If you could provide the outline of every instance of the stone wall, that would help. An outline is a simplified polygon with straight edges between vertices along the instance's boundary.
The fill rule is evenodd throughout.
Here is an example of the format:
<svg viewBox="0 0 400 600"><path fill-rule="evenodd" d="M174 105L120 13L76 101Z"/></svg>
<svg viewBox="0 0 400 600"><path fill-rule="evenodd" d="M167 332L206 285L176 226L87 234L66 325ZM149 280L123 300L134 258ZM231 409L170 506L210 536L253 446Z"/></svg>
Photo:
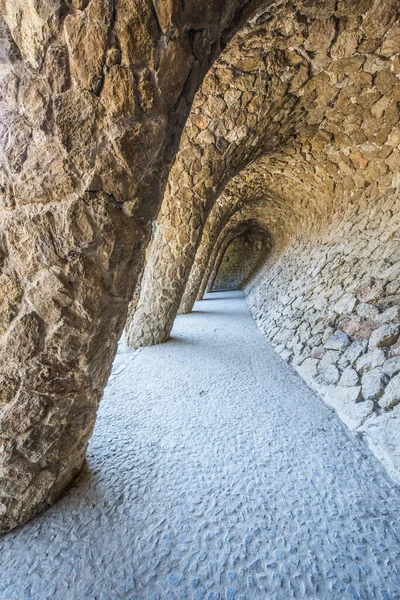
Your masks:
<svg viewBox="0 0 400 600"><path fill-rule="evenodd" d="M346 425L364 437L376 455L383 461L391 475L400 481L400 196L397 189L388 189L379 198L367 192L361 202L341 203L333 214L310 228L298 228L284 246L277 247L246 289L247 300L256 322L282 357L289 361L310 386L337 412Z"/></svg>
<svg viewBox="0 0 400 600"><path fill-rule="evenodd" d="M242 289L243 287L259 265L265 250L265 239L260 233L252 234L247 232L234 238L227 248L220 266L213 286L213 290L223 289L228 290L233 290Z"/></svg>

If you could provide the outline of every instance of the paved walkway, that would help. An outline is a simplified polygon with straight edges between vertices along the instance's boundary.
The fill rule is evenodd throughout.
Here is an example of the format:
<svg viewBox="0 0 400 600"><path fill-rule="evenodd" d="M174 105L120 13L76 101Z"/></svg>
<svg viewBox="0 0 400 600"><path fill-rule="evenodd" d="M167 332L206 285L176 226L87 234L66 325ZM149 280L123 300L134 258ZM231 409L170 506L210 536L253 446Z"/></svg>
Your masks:
<svg viewBox="0 0 400 600"><path fill-rule="evenodd" d="M210 294L192 314L178 317L171 342L134 353L121 346L112 381L108 385L88 453L88 466L79 483L61 502L26 526L0 539L0 600L108 600L206 600L371 599L390 600L400 599L400 492L362 442L351 436L333 414L273 351L255 327L240 293Z"/></svg>

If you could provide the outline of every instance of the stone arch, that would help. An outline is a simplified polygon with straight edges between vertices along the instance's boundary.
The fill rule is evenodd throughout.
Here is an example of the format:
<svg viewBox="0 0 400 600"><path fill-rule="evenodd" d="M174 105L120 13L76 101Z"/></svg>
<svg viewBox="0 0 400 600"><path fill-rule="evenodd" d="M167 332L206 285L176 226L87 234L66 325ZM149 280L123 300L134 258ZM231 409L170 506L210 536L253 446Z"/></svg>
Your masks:
<svg viewBox="0 0 400 600"><path fill-rule="evenodd" d="M264 257L265 252L268 245L268 238L265 232L251 229L240 235L235 237L227 248L225 252L214 282L213 291L230 291L243 290L248 282L257 271Z"/></svg>
<svg viewBox="0 0 400 600"><path fill-rule="evenodd" d="M253 188L251 199L249 197L248 181L243 177L237 176L233 181L238 183L231 189L230 183L219 197L212 208L205 224L201 239L190 273L180 305L178 313L183 314L190 312L198 295L212 249L215 245L221 232L231 217L243 207L244 203L248 204L252 201L256 201L263 193L263 183L261 188ZM246 168L243 172L247 172Z"/></svg>
<svg viewBox="0 0 400 600"><path fill-rule="evenodd" d="M343 156L340 150L334 151L334 144L319 144L319 138L294 147L290 154L263 158L249 166L254 178L260 177L268 190L268 200L243 207L248 219L260 216L271 237L271 249L262 266L246 287L247 300L257 324L276 349L340 416L347 425L365 437L372 449L397 479L400 471L398 420L400 401L398 390L400 323L400 236L400 198L396 170L392 168L392 154L397 155L396 147L390 145L397 135L398 125L391 129L382 147L377 149L378 143L363 145L362 150L349 148L349 167L332 167ZM215 254L220 258L222 251L217 248L211 261L210 285L216 272ZM220 245L234 226L228 222L218 238ZM240 211L229 220L240 219ZM322 177L322 165L328 167Z"/></svg>
<svg viewBox="0 0 400 600"><path fill-rule="evenodd" d="M160 216L158 234L144 277L144 290L136 313L129 327L128 339L134 347L164 341L168 337L183 294L207 218L214 203L228 182L249 164L263 155L273 156L283 152L290 156L291 147L308 139L320 144L330 144L334 136L329 130L334 120L343 118L343 106L349 105L349 94L360 94L365 85L371 89L366 95L365 102L377 102L383 93L375 88L374 74L378 68L375 56L376 44L380 43L383 53L391 53L392 63L396 69L394 46L384 45L374 37L372 22L379 14L390 39L394 38L393 28L397 13L393 2L381 6L369 2L351 7L344 2L335 10L334 3L310 5L301 2L294 8L284 3L275 14L259 21L253 29L244 31L235 39L209 73L197 95L169 181ZM388 110L396 122L396 100L393 96L382 101L376 108L377 113ZM349 129L358 127L355 123L365 109L361 106L352 108ZM384 87L389 85L394 95L395 76L391 69ZM346 147L348 133L340 138L338 131L336 137L342 149ZM214 114L207 98L213 93ZM256 52L262 37L263 53ZM235 96L242 98L243 105L235 104ZM364 115L368 123L372 124L367 110ZM241 78L248 83L242 86ZM382 91L381 82L376 82Z"/></svg>
<svg viewBox="0 0 400 600"><path fill-rule="evenodd" d="M247 282L251 277L260 265L266 254L270 249L270 241L268 233L264 228L257 224L253 218L240 224L236 230L232 231L221 246L219 256L217 256L215 266L215 276L212 283L209 281L209 291L228 290L232 290L243 289Z"/></svg>
<svg viewBox="0 0 400 600"><path fill-rule="evenodd" d="M235 238L252 229L261 232L264 236L266 241L265 246L265 252L271 253L274 241L278 236L271 236L274 226L268 218L268 212L262 209L271 202L271 197L267 194L260 198L252 198L223 225L219 228L217 237L215 241L212 245L206 243L205 248L206 258L203 264L204 268L203 278L199 292L200 299L202 298L205 291L211 292L217 275L227 249Z"/></svg>

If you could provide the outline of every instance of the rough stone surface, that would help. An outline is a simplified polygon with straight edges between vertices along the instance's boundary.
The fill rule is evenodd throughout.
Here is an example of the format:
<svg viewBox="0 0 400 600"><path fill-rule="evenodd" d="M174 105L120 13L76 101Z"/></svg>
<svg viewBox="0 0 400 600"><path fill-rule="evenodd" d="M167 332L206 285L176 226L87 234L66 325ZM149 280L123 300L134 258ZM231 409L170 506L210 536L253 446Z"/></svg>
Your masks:
<svg viewBox="0 0 400 600"><path fill-rule="evenodd" d="M331 194L335 186L337 195L362 189L382 178L390 188L389 172L397 169L396 137L381 151L389 135L391 124L397 126L398 120L395 66L391 62L385 91L377 90L371 74L363 70L366 59L377 50L376 43L368 43L368 36L358 24L359 15L368 20L370 6L366 4L351 20L331 4L326 12L299 6L300 15L294 14L291 5L283 2L279 9L244 35L239 35L208 74L194 104L168 184L159 221L154 247L145 272L141 301L128 329L128 341L134 347L158 342L167 339L180 304L210 210L226 187L255 159L263 155L279 157L285 177L290 171L296 180L292 144L302 146L302 157L312 157L300 178L307 195L320 186L318 197ZM337 298L337 310L351 312L358 302L356 295L345 291L342 297ZM395 5L389 1L387 27L392 28L397 14ZM194 294L193 289L183 303L181 313L190 311ZM336 48L335 21L341 32L341 49ZM362 337L372 324L356 323ZM329 29L321 35L320 27L324 28L330 11ZM276 29L281 33L279 48L276 47ZM200 251L198 260L207 261L209 257ZM345 115L348 120L344 132L341 126ZM276 174L273 161L268 175ZM268 177L263 188L269 192ZM252 196L251 181L247 195ZM382 89L379 77L376 84Z"/></svg>
<svg viewBox="0 0 400 600"><path fill-rule="evenodd" d="M319 216L315 212L314 231L300 229L295 220L304 218L300 212L296 215L296 205L291 204L293 238L282 244L275 234L279 229L273 205L269 205L271 215L266 212L265 223L272 222L275 228L269 228L272 242L272 250L263 267L246 288L247 298L256 322L282 356L292 364L306 380L339 414L351 428L367 427L368 421L379 422L384 402L385 411L396 405L391 393L383 400L391 378L395 378L397 373L396 364L387 361L396 357L399 331L398 316L398 300L388 288L394 268L400 261L398 241L391 243L399 234L400 197L395 190L387 190L375 206L381 206L379 219L371 212L368 202L361 201L357 209L342 206L338 214ZM380 443L377 435L367 437L374 445L374 450L397 477L398 462L396 444L400 444L400 433L392 428L392 442L388 447L383 435ZM365 290L362 299L375 302L373 311L359 310L359 299L361 286ZM373 297L366 296L364 280L375 290ZM281 219L289 227L289 210ZM384 313L383 322L376 318Z"/></svg>
<svg viewBox="0 0 400 600"><path fill-rule="evenodd" d="M268 238L265 233L258 232L253 229L234 238L226 249L213 285L214 290L222 289L231 290L242 289L264 258L266 251L269 247Z"/></svg>
<svg viewBox="0 0 400 600"><path fill-rule="evenodd" d="M88 462L78 482L60 502L25 526L0 538L0 597L4 600L27 598L61 600L89 599L252 600L303 598L334 600L356 599L396 600L400 590L398 567L400 555L399 489L389 478L362 441L350 436L335 414L323 404L271 348L254 326L242 296L212 294L190 315L179 317L169 343L134 353L122 344L88 449Z"/></svg>
<svg viewBox="0 0 400 600"><path fill-rule="evenodd" d="M344 370L341 375L340 380L340 385L345 386L356 386L359 382L359 375L356 370L350 367Z"/></svg>
<svg viewBox="0 0 400 600"><path fill-rule="evenodd" d="M400 375L395 375L386 388L385 393L380 402L380 406L386 410L390 409L400 402Z"/></svg>
<svg viewBox="0 0 400 600"><path fill-rule="evenodd" d="M390 377L392 377L400 372L400 356L390 358L384 362L382 368L383 372L387 374Z"/></svg>
<svg viewBox="0 0 400 600"><path fill-rule="evenodd" d="M356 368L359 373L362 374L375 368L380 367L384 364L386 356L384 350L380 349L375 349L363 355L357 360L356 364Z"/></svg>
<svg viewBox="0 0 400 600"><path fill-rule="evenodd" d="M269 256L246 290L256 321L285 358L298 368L308 359L317 360L316 377L330 373L318 389L327 398L349 422L389 422L390 414L362 396L361 387L339 385L347 349L323 348L336 330L348 335L351 345L359 339L384 347L384 360L400 355L400 345L395 333L400 303L399 208L400 162L399 103L400 98L399 3L395 0L326 1L292 0L107 1L97 0L1 0L0 5L0 435L0 531L18 525L55 500L81 468L103 390L131 302L128 340L135 347L167 340L192 269L195 279L185 311L196 293L213 286L228 248L238 233L263 231L269 242ZM221 213L212 213L220 201ZM147 258L144 251L153 237Z"/></svg>
<svg viewBox="0 0 400 600"><path fill-rule="evenodd" d="M324 346L326 349L339 350L344 350L350 345L351 341L347 334L341 331L336 331L331 335L325 343Z"/></svg>
<svg viewBox="0 0 400 600"><path fill-rule="evenodd" d="M369 342L369 348L382 347L386 347L391 345L395 343L399 337L400 331L400 323L394 324L388 324L381 327L374 331L371 335Z"/></svg>
<svg viewBox="0 0 400 600"><path fill-rule="evenodd" d="M369 400L375 401L379 399L382 395L385 389L385 385L388 379L387 375L384 373L382 369L373 369L363 375L361 380L362 392L364 399Z"/></svg>
<svg viewBox="0 0 400 600"><path fill-rule="evenodd" d="M152 223L158 213L169 174L194 97L207 71L238 30L251 30L266 9L274 8L275 2L227 0L182 3L127 0L117 3L100 0L64 2L60 0L1 0L0 9L0 411L1 415L0 502L5 508L0 517L0 531L25 521L58 497L81 468L99 404L145 256Z"/></svg>

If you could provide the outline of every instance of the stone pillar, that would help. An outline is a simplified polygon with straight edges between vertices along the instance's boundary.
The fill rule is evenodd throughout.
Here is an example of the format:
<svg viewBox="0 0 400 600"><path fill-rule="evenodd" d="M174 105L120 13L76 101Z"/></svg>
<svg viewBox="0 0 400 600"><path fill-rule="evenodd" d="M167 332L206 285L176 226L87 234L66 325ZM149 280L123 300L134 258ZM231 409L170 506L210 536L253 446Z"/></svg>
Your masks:
<svg viewBox="0 0 400 600"><path fill-rule="evenodd" d="M163 203L163 208L157 224L157 229L143 277L140 295L136 311L127 325L127 343L134 348L165 342L169 337L195 256L209 210L206 203L202 201L200 196L187 188L181 188L177 195L172 195L169 188Z"/></svg>
<svg viewBox="0 0 400 600"><path fill-rule="evenodd" d="M221 245L227 233L223 232L215 245L211 250L211 254L208 258L205 269L201 284L199 288L196 300L201 300L206 292L211 275L214 271L214 266L220 251Z"/></svg>
<svg viewBox="0 0 400 600"><path fill-rule="evenodd" d="M227 224L221 232L210 258L199 292L198 300L201 300L205 292L211 292L217 275L226 251L233 239L248 229L255 226L255 220L249 217L249 213L250 205L248 207L237 213Z"/></svg>
<svg viewBox="0 0 400 600"><path fill-rule="evenodd" d="M140 266L141 251L147 240L146 232L123 213L109 196L100 193L86 196L86 202L76 200L51 207L45 205L37 208L23 207L8 214L1 210L1 236L7 243L1 275L1 313L2 351L0 361L1 416L0 421L1 447L0 530L6 530L27 519L47 504L52 503L81 468L103 390L108 378L119 338L125 321L127 306Z"/></svg>
<svg viewBox="0 0 400 600"><path fill-rule="evenodd" d="M241 208L243 201L238 197L229 193L224 193L214 206L210 214L204 229L200 245L197 251L196 255L184 293L179 308L179 314L183 314L190 313L196 300L212 251L222 230L233 214L234 214Z"/></svg>
<svg viewBox="0 0 400 600"><path fill-rule="evenodd" d="M233 290L244 289L246 285L255 274L265 256L266 249L269 248L268 239L266 232L256 229L251 229L236 236L227 247L215 280L213 289L218 290Z"/></svg>
<svg viewBox="0 0 400 600"><path fill-rule="evenodd" d="M224 257L226 251L230 244L236 236L235 234L231 234L226 236L219 246L214 258L214 261L210 270L209 278L207 282L206 289L207 292L212 292L213 288L218 272Z"/></svg>

